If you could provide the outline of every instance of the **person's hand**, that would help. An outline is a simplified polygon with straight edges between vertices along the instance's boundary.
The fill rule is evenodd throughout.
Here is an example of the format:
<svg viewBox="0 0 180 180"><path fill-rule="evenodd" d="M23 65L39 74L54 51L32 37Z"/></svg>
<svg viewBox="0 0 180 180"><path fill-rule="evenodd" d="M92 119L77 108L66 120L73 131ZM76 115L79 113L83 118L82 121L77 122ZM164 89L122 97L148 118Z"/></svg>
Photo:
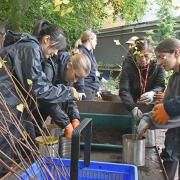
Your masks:
<svg viewBox="0 0 180 180"><path fill-rule="evenodd" d="M75 88L73 86L72 89L72 94L75 99L79 100L79 94Z"/></svg>
<svg viewBox="0 0 180 180"><path fill-rule="evenodd" d="M143 119L143 117L140 121L140 122L137 127L138 138L143 139L141 138L145 137L145 132L146 134L147 129L149 129L149 127L150 127L148 122L147 119Z"/></svg>
<svg viewBox="0 0 180 180"><path fill-rule="evenodd" d="M137 107L135 107L131 112L135 120L137 121L141 119L143 114L139 108Z"/></svg>
<svg viewBox="0 0 180 180"><path fill-rule="evenodd" d="M65 132L64 130L65 136L66 138L71 139L72 139L73 129L73 127L71 123L69 124L65 127Z"/></svg>
<svg viewBox="0 0 180 180"><path fill-rule="evenodd" d="M167 124L169 119L170 119L170 118L166 111L165 111L163 103L158 103L160 104L155 105L153 109L152 120L160 124Z"/></svg>
<svg viewBox="0 0 180 180"><path fill-rule="evenodd" d="M74 129L80 124L80 121L78 119L74 119L74 121L73 119L71 123Z"/></svg>
<svg viewBox="0 0 180 180"><path fill-rule="evenodd" d="M83 100L81 99L86 98L86 94L84 93L78 93L79 95L79 100Z"/></svg>
<svg viewBox="0 0 180 180"><path fill-rule="evenodd" d="M96 95L100 100L102 98L100 93L99 90L96 94Z"/></svg>
<svg viewBox="0 0 180 180"><path fill-rule="evenodd" d="M156 92L158 93L154 94L154 99L158 101L162 101L164 98L164 94L165 96L164 92Z"/></svg>
<svg viewBox="0 0 180 180"><path fill-rule="evenodd" d="M152 102L153 100L153 99L155 92L154 91L150 91L148 92L147 92L141 95L140 100L140 102L148 104Z"/></svg>

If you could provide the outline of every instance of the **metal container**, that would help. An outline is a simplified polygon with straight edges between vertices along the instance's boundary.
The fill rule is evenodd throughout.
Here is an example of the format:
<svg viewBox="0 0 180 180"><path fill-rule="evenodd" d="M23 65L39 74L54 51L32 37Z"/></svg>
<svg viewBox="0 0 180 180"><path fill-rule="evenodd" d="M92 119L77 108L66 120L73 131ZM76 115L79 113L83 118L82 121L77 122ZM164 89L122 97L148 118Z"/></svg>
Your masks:
<svg viewBox="0 0 180 180"><path fill-rule="evenodd" d="M133 164L139 166L144 166L145 164L145 139L137 139L137 136L133 134L127 134L123 135L123 162L126 163Z"/></svg>
<svg viewBox="0 0 180 180"><path fill-rule="evenodd" d="M58 141L60 140L56 137L52 136L40 136L35 139L35 140L38 145L40 154L43 156L50 157L58 157L58 150L59 146Z"/></svg>
<svg viewBox="0 0 180 180"><path fill-rule="evenodd" d="M59 137L59 151L60 157L65 158L66 158L70 159L71 157L71 140L68 139L62 135L62 136Z"/></svg>
<svg viewBox="0 0 180 180"><path fill-rule="evenodd" d="M57 125L55 124L50 124L45 126L47 127L45 128L47 132L48 136L50 132L50 134L51 136L58 137L58 139L60 135L61 137L64 133L64 129L63 129Z"/></svg>
<svg viewBox="0 0 180 180"><path fill-rule="evenodd" d="M148 147L155 147L156 145L156 131L154 130L149 130L149 128L146 132L146 133L145 137L146 135L145 146Z"/></svg>
<svg viewBox="0 0 180 180"><path fill-rule="evenodd" d="M49 124L51 125L47 125L47 130L49 131L50 135L58 138L59 140L59 151L58 149L60 157L65 158L71 158L71 140L67 139L64 135L64 129L60 128L58 125L54 124Z"/></svg>

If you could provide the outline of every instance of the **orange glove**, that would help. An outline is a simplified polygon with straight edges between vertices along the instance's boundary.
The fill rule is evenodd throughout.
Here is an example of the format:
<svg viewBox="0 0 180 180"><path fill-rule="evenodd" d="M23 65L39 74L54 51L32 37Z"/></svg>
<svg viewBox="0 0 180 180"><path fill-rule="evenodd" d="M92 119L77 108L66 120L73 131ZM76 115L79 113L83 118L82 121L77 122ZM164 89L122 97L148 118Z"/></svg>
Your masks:
<svg viewBox="0 0 180 180"><path fill-rule="evenodd" d="M74 121L73 119L71 123L73 128L75 129L80 123L81 122L77 119L74 119Z"/></svg>
<svg viewBox="0 0 180 180"><path fill-rule="evenodd" d="M169 119L170 119L170 118L166 111L165 111L163 103L161 103L156 105L155 105L153 109L154 112L152 116L152 119L156 122L160 124L167 124Z"/></svg>
<svg viewBox="0 0 180 180"><path fill-rule="evenodd" d="M164 94L165 96L164 92L159 92L154 95L154 99L157 100L162 101L164 98Z"/></svg>
<svg viewBox="0 0 180 180"><path fill-rule="evenodd" d="M66 138L71 139L72 137L73 131L73 127L71 123L69 124L65 127L65 133L64 131Z"/></svg>

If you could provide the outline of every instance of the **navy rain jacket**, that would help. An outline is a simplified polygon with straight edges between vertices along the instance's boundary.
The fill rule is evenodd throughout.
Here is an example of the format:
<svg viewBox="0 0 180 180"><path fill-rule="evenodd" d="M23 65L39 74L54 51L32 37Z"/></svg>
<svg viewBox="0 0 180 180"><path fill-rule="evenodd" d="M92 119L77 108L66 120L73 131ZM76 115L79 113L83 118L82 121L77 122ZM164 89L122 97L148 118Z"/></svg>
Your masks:
<svg viewBox="0 0 180 180"><path fill-rule="evenodd" d="M97 75L98 71L97 64L95 57L93 54L93 52L87 49L85 46L81 45L78 47L80 51L81 51L90 59L91 63L91 69L90 73L87 77L82 80L80 80L75 83L74 82L74 87L76 88L78 92L84 92L84 89L88 89L93 91L94 92L98 92L99 90L100 82L99 84L99 79Z"/></svg>
<svg viewBox="0 0 180 180"><path fill-rule="evenodd" d="M43 73L42 65L45 60L42 51L41 47L37 39L33 37L28 34L23 33L19 42L6 47L0 50L0 57L5 60L5 64L8 68L10 72L14 75L25 90L29 92L30 88L35 99L41 100L45 101L49 103L55 103L64 102L69 99L72 99L72 88L68 87L61 84L57 84L56 86L52 85L48 80L44 72ZM13 84L5 71L2 68L0 71L0 87L1 91L5 93L5 100L8 96L7 102L13 106L13 107L17 105L17 102L13 99L17 99L14 94L16 94ZM32 80L32 85L28 85L27 79Z"/></svg>
<svg viewBox="0 0 180 180"><path fill-rule="evenodd" d="M40 104L42 110L46 111L47 112L48 111L50 116L51 116L55 123L62 127L63 128L69 124L73 119L80 119L78 108L76 103L75 100L71 99L72 100L67 100L66 102L55 104L44 103ZM70 82L69 82L65 80L67 68L68 61L69 63L70 56L68 52L60 52L57 57L50 61L46 61L44 65L44 71L47 76L50 83L52 82L54 85L59 84L64 84L65 86L69 86L71 85Z"/></svg>

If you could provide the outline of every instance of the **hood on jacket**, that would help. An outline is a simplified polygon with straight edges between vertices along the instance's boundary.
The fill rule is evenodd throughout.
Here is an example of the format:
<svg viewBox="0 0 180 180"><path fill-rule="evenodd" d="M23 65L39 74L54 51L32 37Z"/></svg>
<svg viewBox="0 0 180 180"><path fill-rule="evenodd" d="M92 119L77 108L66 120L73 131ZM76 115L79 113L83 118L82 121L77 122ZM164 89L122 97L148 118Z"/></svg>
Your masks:
<svg viewBox="0 0 180 180"><path fill-rule="evenodd" d="M18 33L10 31L7 31L4 42L4 47L11 45L17 42L31 42L33 41L39 44L39 41L34 37L27 33Z"/></svg>

